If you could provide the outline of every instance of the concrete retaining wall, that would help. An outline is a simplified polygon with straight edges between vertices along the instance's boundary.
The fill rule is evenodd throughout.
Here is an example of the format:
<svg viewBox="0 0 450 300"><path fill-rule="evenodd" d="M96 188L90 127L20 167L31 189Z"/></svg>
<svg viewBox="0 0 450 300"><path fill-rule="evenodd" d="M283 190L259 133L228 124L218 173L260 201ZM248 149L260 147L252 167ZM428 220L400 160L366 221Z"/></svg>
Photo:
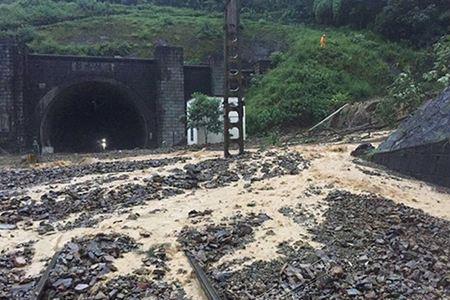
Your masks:
<svg viewBox="0 0 450 300"><path fill-rule="evenodd" d="M450 187L450 140L446 140L441 142L397 150L390 152L381 152L374 155L372 160L377 163L385 166L393 170L406 174L424 181L448 187Z"/></svg>

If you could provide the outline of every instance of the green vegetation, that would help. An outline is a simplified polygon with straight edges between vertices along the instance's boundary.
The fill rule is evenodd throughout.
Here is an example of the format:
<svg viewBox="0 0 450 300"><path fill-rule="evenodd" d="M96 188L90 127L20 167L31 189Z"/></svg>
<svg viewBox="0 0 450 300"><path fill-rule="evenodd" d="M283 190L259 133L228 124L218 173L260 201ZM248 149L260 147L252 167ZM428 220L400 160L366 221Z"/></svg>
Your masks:
<svg viewBox="0 0 450 300"><path fill-rule="evenodd" d="M360 29L371 29L395 41L405 40L414 45L426 45L434 42L443 34L450 30L450 12L448 0L276 0L241 0L244 8L244 17L248 19L263 19L277 22L302 24L315 24L339 26L349 26ZM180 0L144 0L144 2L160 5L167 5L179 7L186 7L196 9L202 9L206 11L221 11L223 6L223 0L196 0L192 1Z"/></svg>
<svg viewBox="0 0 450 300"><path fill-rule="evenodd" d="M208 133L212 133L219 134L223 129L223 123L221 117L223 113L221 107L221 101L216 98L211 98L205 95L196 92L193 96L194 100L192 101L190 106L188 107L186 119L187 119L187 127L193 129L199 129L203 128L204 132L205 139L205 143L208 144Z"/></svg>
<svg viewBox="0 0 450 300"><path fill-rule="evenodd" d="M221 53L222 47L222 25L223 19L220 13L207 14L203 12L190 9L183 9L146 5L129 6L103 3L92 0L82 0L85 4L70 2L54 2L50 0L40 0L27 3L22 0L9 5L0 5L7 10L0 9L0 28L4 35L15 35L28 44L32 51L38 53L84 55L116 56L151 57L155 46L159 43L181 46L185 49L185 59L189 62L198 62L205 61L208 56ZM294 27L261 21L244 20L244 46L248 56L253 55L252 45L256 44L275 49L288 45L293 32L301 30ZM51 9L54 5L61 6L60 10L54 8L52 21L42 21L39 12L48 4ZM100 5L97 9L83 9L83 7L95 6Z"/></svg>
<svg viewBox="0 0 450 300"><path fill-rule="evenodd" d="M253 85L247 95L247 118L248 128L251 133L264 132L278 127L295 126L306 126L318 121L330 112L348 102L365 99L378 95L383 95L386 88L394 79L390 69L394 66L400 69L408 67L415 68L414 62L419 54L395 44L384 42L371 33L357 33L346 30L330 32L328 47L324 49L319 48L318 38L321 31L304 28L297 38L297 42L289 51L274 58L280 64L266 76Z"/></svg>
<svg viewBox="0 0 450 300"><path fill-rule="evenodd" d="M263 48L267 51L278 51L272 56L276 66L266 77L253 79L254 84L247 94L247 122L250 133L274 132L287 126L308 126L345 103L380 96L386 97L379 110L380 116L386 120L392 120L415 109L418 105L450 84L450 46L449 37L440 37L450 31L450 11L447 0L382 0L378 1L360 0L243 0L243 39L244 57L253 58L255 48ZM113 56L151 57L155 46L160 43L180 46L185 49L185 59L189 62L203 62L211 55L219 55L222 50L222 0L131 0L127 1L109 0L102 1L90 0L0 0L0 37L13 35L26 43L36 53ZM325 31L330 36L327 49L319 49L319 38ZM434 44L432 48L425 47Z"/></svg>
<svg viewBox="0 0 450 300"><path fill-rule="evenodd" d="M420 70L415 71L408 69L405 72L401 73L388 89L388 95L384 99L379 107L378 112L381 118L387 123L393 125L399 119L411 113L426 100L433 98L446 87L450 86L450 35L442 37L430 50L427 56L432 62L431 66L424 73Z"/></svg>
<svg viewBox="0 0 450 300"><path fill-rule="evenodd" d="M126 13L127 9L119 6L113 6L107 3L88 0L82 0L75 2L69 2L46 0L21 0L6 4L0 4L0 30L5 31L16 30L22 27L31 26L36 26L52 24L68 20L72 20L94 16L107 15L113 14Z"/></svg>

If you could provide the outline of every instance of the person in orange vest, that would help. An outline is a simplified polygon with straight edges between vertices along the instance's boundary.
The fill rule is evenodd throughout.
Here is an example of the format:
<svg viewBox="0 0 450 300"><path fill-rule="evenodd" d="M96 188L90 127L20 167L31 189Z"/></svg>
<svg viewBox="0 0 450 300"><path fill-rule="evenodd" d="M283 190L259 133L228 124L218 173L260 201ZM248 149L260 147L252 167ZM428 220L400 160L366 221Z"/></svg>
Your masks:
<svg viewBox="0 0 450 300"><path fill-rule="evenodd" d="M327 46L327 38L326 34L323 34L320 40L320 47L322 48L326 48Z"/></svg>

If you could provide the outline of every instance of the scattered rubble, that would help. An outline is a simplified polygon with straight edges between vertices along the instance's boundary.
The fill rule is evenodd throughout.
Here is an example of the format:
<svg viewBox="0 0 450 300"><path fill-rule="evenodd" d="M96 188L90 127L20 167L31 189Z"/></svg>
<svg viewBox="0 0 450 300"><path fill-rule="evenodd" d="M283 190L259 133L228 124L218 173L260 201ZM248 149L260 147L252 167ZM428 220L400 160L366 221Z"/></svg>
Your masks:
<svg viewBox="0 0 450 300"><path fill-rule="evenodd" d="M309 167L309 162L303 158L300 153L294 151L281 153L269 152L264 152L248 153L240 157L233 157L226 159L222 158L206 160L195 164L188 164L184 166L184 171L177 169L178 182L183 181L188 187L202 186L206 188L215 188L228 185L241 179L248 183L281 176L298 174L303 170ZM169 180L174 178L169 177Z"/></svg>
<svg viewBox="0 0 450 300"><path fill-rule="evenodd" d="M450 271L450 222L429 216L422 212L372 195L357 195L341 191L335 191L330 193L325 200L329 205L324 222L310 230L316 240L325 246L321 249L315 249L300 242L289 245L279 245L281 258L269 262L258 261L237 271L231 271L228 263L208 270L224 299L340 299L344 298L371 299L399 298L404 299L442 299L450 297L450 284L448 275Z"/></svg>
<svg viewBox="0 0 450 300"><path fill-rule="evenodd" d="M244 214L240 213L213 223L214 212L207 207L186 212L189 225L178 232L178 240L184 249L198 261L223 299L442 299L450 297L450 222L429 216L422 212L373 195L358 195L343 191L334 191L324 196L333 186L310 184L298 198L311 197L326 198L311 207L322 214L321 223L305 204L285 205L278 212L309 230L309 236L323 247L316 249L302 241L289 241L278 244L279 257L269 261L254 261L246 257L222 262L221 258L242 249L255 240L255 230L272 217L263 212ZM131 220L139 220L142 216L129 208L153 200L160 200L197 189L211 189L239 183L248 191L254 182L270 178L299 173L310 165L298 152L279 151L249 153L239 159L212 159L183 165L166 173L154 175L133 183L126 170L140 170L139 162L125 162L99 167L104 177L68 186L61 190L50 190L39 199L15 195L0 200L0 234L9 234L18 228L35 229L41 234L51 234L57 231L94 226L114 213L119 213ZM166 245L155 245L143 253L134 240L127 236L116 234L100 234L76 238L67 244L56 257L56 264L50 273L45 297L55 299L187 299L186 295L180 283L167 281L166 274L170 271ZM28 299L39 278L25 278L25 270L32 260L34 254L31 242L0 256L0 298ZM27 170L12 176L11 184L23 176L26 185L42 182L62 180L91 173L93 167L80 165L76 167L64 167L60 178L50 177L45 180L46 172ZM134 251L143 258L141 266L130 274L115 275L114 261L125 253ZM126 179L130 183L115 185L112 189L101 185L107 183ZM137 233L143 238L150 239L155 236L141 228ZM255 207L256 201L242 203L238 208ZM162 165L168 165L185 160L159 161ZM148 210L141 213L160 213L165 209ZM261 233L273 236L277 231L269 229ZM5 181L0 181L0 190L5 187Z"/></svg>
<svg viewBox="0 0 450 300"><path fill-rule="evenodd" d="M168 258L166 252L166 245L155 245L145 252L146 256L142 260L144 266L149 267L153 267L153 269L150 273L153 275L154 279L162 279L166 274L169 269L167 265ZM142 275L138 273L147 273L149 271L144 268L135 272L139 275Z"/></svg>
<svg viewBox="0 0 450 300"><path fill-rule="evenodd" d="M279 212L285 216L291 218L295 223L306 226L308 228L310 228L319 223L313 213L304 208L302 204L300 203L299 202L295 208L289 207L283 207L279 209Z"/></svg>
<svg viewBox="0 0 450 300"><path fill-rule="evenodd" d="M75 165L67 167L52 168L36 169L38 168L28 169L12 169L0 170L0 191L18 188L23 188L28 186L52 182L52 184L64 182L72 178L95 174L121 173L152 168L156 168L181 162L186 162L188 159L184 157L178 158L167 158L155 160L129 161L99 162L93 164Z"/></svg>
<svg viewBox="0 0 450 300"><path fill-rule="evenodd" d="M31 263L34 255L34 241L29 242L17 245L15 250L8 253L2 253L0 257L0 299L29 299L36 280L25 275L26 268L25 267Z"/></svg>
<svg viewBox="0 0 450 300"><path fill-rule="evenodd" d="M212 210L208 209L207 210L201 211L199 211L193 210L188 213L188 218L194 218L206 216L210 215L214 212Z"/></svg>
<svg viewBox="0 0 450 300"><path fill-rule="evenodd" d="M55 267L50 271L48 286L45 297L51 299L59 298L62 299L78 299L79 295L87 292L95 286L99 281L103 280L105 275L116 270L113 262L123 254L136 249L137 245L132 239L126 236L114 234L108 235L100 234L93 237L91 236L75 239L65 245L63 249L58 256Z"/></svg>
<svg viewBox="0 0 450 300"><path fill-rule="evenodd" d="M47 284L44 290L43 299L142 299L146 297L155 297L159 299L185 299L185 293L178 283L167 283L163 279L168 268L166 264L167 258L164 247L155 247L149 250L143 263L153 267L154 281L142 276L134 275L113 277L105 282L106 275L116 271L114 261L125 253L136 250L138 245L129 237L116 234L100 234L74 239L65 245L63 249L57 254L55 266L50 270ZM39 278L26 278L23 267L31 263L34 252L31 247L33 243L31 242L18 246L19 250L7 254L0 257L0 299L30 299Z"/></svg>
<svg viewBox="0 0 450 300"><path fill-rule="evenodd" d="M63 225L59 224L56 226L58 230L63 231L68 231L75 228L86 228L93 227L99 223L107 218L107 216L103 215L92 216L89 213L83 212L74 220L73 221L69 221Z"/></svg>
<svg viewBox="0 0 450 300"><path fill-rule="evenodd" d="M145 273L128 275L121 275L107 279L107 275L117 270L113 262L125 253L135 251L138 246L133 239L123 235L113 234L108 235L100 234L94 236L79 238L67 243L59 254L54 267L50 272L47 287L44 292L44 299L141 299L150 297L157 299L186 299L184 291L178 283L169 283L163 280L165 273L168 269L166 264L167 258L164 247L154 247L147 252L147 256L143 261L144 265L153 267L154 280L150 280ZM139 273L139 269L134 272Z"/></svg>
<svg viewBox="0 0 450 300"><path fill-rule="evenodd" d="M412 298L444 298L450 296L450 284L442 281L450 273L450 222L429 216L421 211L372 195L356 195L340 191L335 191L328 196L326 200L331 208L325 213L326 221L315 232L318 241L327 245L324 251L335 254L342 263L348 261L348 272L352 272L342 284L346 284L347 292L357 290L359 294L368 297L373 295L377 298L401 297Z"/></svg>
<svg viewBox="0 0 450 300"><path fill-rule="evenodd" d="M162 281L158 281L150 280L144 276L132 275L120 276L109 281L94 291L89 292L88 299L162 299L175 299L179 300L187 298L184 291L178 283L169 283Z"/></svg>
<svg viewBox="0 0 450 300"><path fill-rule="evenodd" d="M81 184L72 185L65 189L57 191L52 190L42 195L39 201L27 197L14 197L0 203L0 223L14 224L25 220L41 221L45 220L51 223L64 219L71 214L83 212L84 214L65 226L61 226L57 228L67 230L73 228L95 226L102 218L91 218L95 215L111 213L118 209L140 205L149 200L159 200L174 196L195 188L217 188L241 180L252 182L284 175L295 174L308 167L309 163L297 152L288 152L281 154L257 152L259 153L250 153L239 159L234 157L230 159L215 159L207 160L194 164L186 164L183 170L179 169L172 170L173 174L165 176L161 175L154 175L145 179L143 184L131 183L123 184L111 189L97 185L92 185L88 182ZM107 163L99 169L106 173L107 166L111 167L113 171L141 168L135 161L129 165L120 163L114 164ZM183 159L168 159L166 160L154 160L144 161L142 169L176 162L187 161ZM52 225L44 221L39 229L43 234L53 230ZM80 166L74 171L70 171L69 174L78 172L85 173L93 172L92 165L87 165L86 171Z"/></svg>
<svg viewBox="0 0 450 300"><path fill-rule="evenodd" d="M183 228L179 235L178 241L202 264L210 264L217 261L224 255L245 247L245 245L253 241L254 233L253 228L260 226L271 217L263 213L257 214L252 213L246 216L237 215L228 220L224 219L220 225L211 224L201 229L188 227Z"/></svg>

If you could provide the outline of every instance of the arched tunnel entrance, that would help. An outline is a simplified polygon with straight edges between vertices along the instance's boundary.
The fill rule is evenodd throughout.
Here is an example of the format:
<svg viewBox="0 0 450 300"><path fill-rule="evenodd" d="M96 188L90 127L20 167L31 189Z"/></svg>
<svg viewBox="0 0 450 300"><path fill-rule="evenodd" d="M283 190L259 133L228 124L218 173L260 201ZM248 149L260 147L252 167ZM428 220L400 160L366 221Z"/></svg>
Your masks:
<svg viewBox="0 0 450 300"><path fill-rule="evenodd" d="M107 82L91 81L72 85L65 88L52 99L44 115L41 126L41 145L53 147L55 152L71 152L76 153L97 152L102 150L102 140L106 142L106 150L132 149L146 146L147 124L143 112L123 87Z"/></svg>

